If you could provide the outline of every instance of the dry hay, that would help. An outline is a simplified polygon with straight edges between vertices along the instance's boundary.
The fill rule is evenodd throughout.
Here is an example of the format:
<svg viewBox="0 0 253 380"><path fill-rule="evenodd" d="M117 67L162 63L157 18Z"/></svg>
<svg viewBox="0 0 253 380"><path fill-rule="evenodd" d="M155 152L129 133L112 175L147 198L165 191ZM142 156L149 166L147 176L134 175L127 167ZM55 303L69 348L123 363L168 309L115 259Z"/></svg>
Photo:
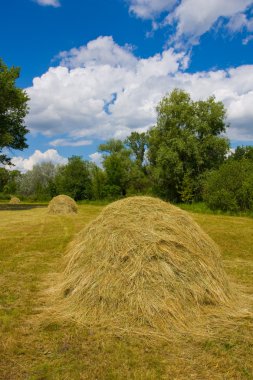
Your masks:
<svg viewBox="0 0 253 380"><path fill-rule="evenodd" d="M9 204L17 204L21 203L20 199L17 197L11 197L10 202L9 200Z"/></svg>
<svg viewBox="0 0 253 380"><path fill-rule="evenodd" d="M73 214L77 213L77 205L75 201L70 197L66 195L58 195L51 200L48 205L48 213L51 214Z"/></svg>
<svg viewBox="0 0 253 380"><path fill-rule="evenodd" d="M210 312L227 313L233 298L229 283L223 270L219 251L216 245L189 216L186 212L172 205L152 197L133 197L115 202L106 207L98 217L82 230L69 247L66 258L67 264L64 272L60 277L59 284L54 290L54 301L56 312L60 317L73 319L87 326L105 327L116 331L163 335L173 331L183 331L195 321L195 325L199 324L202 317Z"/></svg>

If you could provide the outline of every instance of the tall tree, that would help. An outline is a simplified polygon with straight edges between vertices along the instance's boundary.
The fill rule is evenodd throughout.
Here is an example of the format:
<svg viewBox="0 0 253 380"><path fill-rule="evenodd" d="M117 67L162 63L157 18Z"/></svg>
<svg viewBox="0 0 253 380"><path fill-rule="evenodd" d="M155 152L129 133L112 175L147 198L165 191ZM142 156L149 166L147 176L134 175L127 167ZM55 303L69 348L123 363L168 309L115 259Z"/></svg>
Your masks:
<svg viewBox="0 0 253 380"><path fill-rule="evenodd" d="M102 199L105 197L106 173L94 163L90 163L91 184L92 186L92 198L97 200L98 199Z"/></svg>
<svg viewBox="0 0 253 380"><path fill-rule="evenodd" d="M127 189L129 183L132 164L131 157L131 150L126 148L121 140L111 139L106 142L107 143L99 145L99 151L103 153L103 165L106 173L108 189L109 193L111 188L115 194L115 196L118 191L118 195L126 195Z"/></svg>
<svg viewBox="0 0 253 380"><path fill-rule="evenodd" d="M91 199L92 195L92 180L91 176L90 167L91 163L83 160L81 156L72 156L68 161L67 165L61 167L59 170L55 180L56 184L57 192L65 194L70 196L76 200Z"/></svg>
<svg viewBox="0 0 253 380"><path fill-rule="evenodd" d="M56 194L55 184L54 182L57 169L52 162L44 162L33 166L32 170L28 171L20 176L17 180L18 188L18 193L24 196L28 196L34 198L32 199L41 200L49 199Z"/></svg>
<svg viewBox="0 0 253 380"><path fill-rule="evenodd" d="M15 67L8 68L0 58L0 163L5 164L10 164L11 160L7 155L2 153L3 148L22 150L27 147L25 135L27 134L28 130L24 123L24 119L28 111L28 106L27 104L29 99L25 91L17 87L15 83L16 79L19 78L20 69Z"/></svg>
<svg viewBox="0 0 253 380"><path fill-rule="evenodd" d="M145 157L145 151L147 148L147 137L146 133L144 133L132 132L131 135L126 138L125 143L132 151L135 157L136 162L139 167L142 167Z"/></svg>
<svg viewBox="0 0 253 380"><path fill-rule="evenodd" d="M190 95L182 90L176 89L169 95L164 97L158 105L157 110L158 115L157 124L149 131L149 148L148 155L155 188L160 195L168 199L176 201L183 200L192 200L199 192L199 182L201 177L205 171L218 167L224 160L229 148L228 140L220 134L225 132L227 125L225 121L226 113L223 103L215 101L215 97L211 97L204 101L196 101L191 100Z"/></svg>

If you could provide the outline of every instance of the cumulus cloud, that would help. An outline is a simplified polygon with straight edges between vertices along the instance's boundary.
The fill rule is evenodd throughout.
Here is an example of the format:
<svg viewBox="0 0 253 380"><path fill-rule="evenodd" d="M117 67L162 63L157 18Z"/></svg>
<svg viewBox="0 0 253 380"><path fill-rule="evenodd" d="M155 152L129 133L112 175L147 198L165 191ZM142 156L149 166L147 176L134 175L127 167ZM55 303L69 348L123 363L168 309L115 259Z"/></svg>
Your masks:
<svg viewBox="0 0 253 380"><path fill-rule="evenodd" d="M215 23L220 18L230 18L240 12L246 11L248 6L253 4L253 0L213 0L208 2L204 2L201 0L183 0L178 6L172 14L167 17L168 23L176 22L176 32L174 39L177 41L181 39L189 40L193 43L197 43L200 36L207 32Z"/></svg>
<svg viewBox="0 0 253 380"><path fill-rule="evenodd" d="M138 17L145 19L153 19L158 16L163 12L168 11L177 3L177 0L155 0L157 1L151 0L130 0L130 12L134 14Z"/></svg>
<svg viewBox="0 0 253 380"><path fill-rule="evenodd" d="M31 132L39 132L47 136L53 136L66 133L72 140L99 138L105 139L109 137L124 137L134 128L148 128L155 115L155 106L166 90L166 86L162 83L163 79L172 76L181 69L187 66L187 57L182 53L176 53L171 49L146 59L138 59L133 53L127 52L127 59L125 55L125 47L120 47L109 37L104 37L96 40L84 47L76 50L74 56L72 49L68 55L65 51L61 66L51 68L39 78L35 78L32 87L27 89L30 99L30 111L27 120ZM94 48L98 43L102 50ZM77 51L81 52L79 57ZM80 66L76 68L77 62Z"/></svg>
<svg viewBox="0 0 253 380"><path fill-rule="evenodd" d="M253 4L253 0L213 0L209 1L197 0L162 0L158 1L148 0L129 0L129 8L137 17L154 20L160 17L162 12L167 12L167 14L160 23L160 26L173 25L176 30L170 41L175 43L179 47L186 44L197 44L201 36L208 31L221 19L228 20L230 29L237 32L240 31L242 21L246 30L250 30L251 20L247 20L246 12ZM152 23L157 29L157 23Z"/></svg>
<svg viewBox="0 0 253 380"><path fill-rule="evenodd" d="M62 54L61 65L50 69L39 78L34 79L33 86L27 90L30 97L30 111L27 122L32 133L41 133L47 136L56 137L51 143L52 146L69 145L76 146L91 143L93 139L124 138L133 131L145 131L156 122L156 106L163 96L176 88L182 88L189 92L194 99L205 99L209 96L215 95L217 99L223 101L228 111L228 120L231 124L229 137L242 141L246 139L253 140L252 120L253 114L253 65L247 65L225 70L191 73L187 73L188 56L183 53L177 53L171 48L153 56L143 59L137 58L132 51L118 45L109 37L101 37L85 46ZM67 137L63 139L57 138L58 133ZM96 49L97 45L101 46L100 50Z"/></svg>
<svg viewBox="0 0 253 380"><path fill-rule="evenodd" d="M102 153L96 152L94 153L89 155L91 161L97 165L97 166L102 168L102 163L103 159L102 157Z"/></svg>
<svg viewBox="0 0 253 380"><path fill-rule="evenodd" d="M130 45L126 45L122 47L114 43L112 37L106 36L101 36L96 39L89 42L86 46L82 46L78 48L74 48L69 51L65 51L60 53L58 57L61 59L61 64L70 68L91 66L102 65L109 65L115 67L123 66L124 67L131 67L136 64L137 60L132 53L133 47Z"/></svg>
<svg viewBox="0 0 253 380"><path fill-rule="evenodd" d="M16 166L6 166L7 169L12 170L18 170L22 172L23 173L27 171L32 169L34 165L39 164L43 162L51 162L55 164L65 164L67 163L67 159L63 157L58 154L57 150L51 149L48 150L44 152L44 153L39 150L35 150L35 151L30 157L26 158L24 158L20 156L12 158L12 163Z"/></svg>
<svg viewBox="0 0 253 380"><path fill-rule="evenodd" d="M38 4L43 6L47 6L60 7L61 5L59 0L33 0Z"/></svg>

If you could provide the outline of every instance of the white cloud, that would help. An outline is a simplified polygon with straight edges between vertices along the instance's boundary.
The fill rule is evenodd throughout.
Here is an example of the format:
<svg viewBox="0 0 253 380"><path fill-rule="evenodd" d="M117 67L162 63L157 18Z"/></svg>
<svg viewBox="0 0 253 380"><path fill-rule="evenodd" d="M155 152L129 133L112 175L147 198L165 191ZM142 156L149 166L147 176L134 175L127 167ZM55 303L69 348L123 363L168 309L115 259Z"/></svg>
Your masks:
<svg viewBox="0 0 253 380"><path fill-rule="evenodd" d="M94 153L89 155L90 158L92 162L96 164L97 166L102 168L102 163L103 159L102 157L102 153L96 152Z"/></svg>
<svg viewBox="0 0 253 380"><path fill-rule="evenodd" d="M47 6L60 7L61 5L61 4L59 0L33 0L38 4L43 6Z"/></svg>
<svg viewBox="0 0 253 380"><path fill-rule="evenodd" d="M251 35L250 35L244 39L243 40L243 45L247 45L249 42L253 40L253 34Z"/></svg>
<svg viewBox="0 0 253 380"><path fill-rule="evenodd" d="M177 0L131 0L129 1L130 5L130 12L134 13L136 16L145 19L152 19L159 15L163 12L168 11L177 3Z"/></svg>
<svg viewBox="0 0 253 380"><path fill-rule="evenodd" d="M59 155L57 151L53 149L49 149L43 153L39 150L35 150L35 151L30 157L26 158L24 158L20 156L12 158L12 163L16 166L6 166L7 169L12 170L20 170L21 172L25 172L32 169L34 165L39 164L43 162L49 162L49 161L55 164L65 164L67 163L67 159Z"/></svg>
<svg viewBox="0 0 253 380"><path fill-rule="evenodd" d="M85 47L78 49L80 56L71 50L69 55L65 52L62 65L67 63L69 67L59 66L48 70L42 77L34 79L32 87L27 89L30 99L30 111L27 120L31 132L39 132L47 136L53 136L66 133L76 142L78 138L86 139L116 137L126 136L134 128L147 128L155 115L155 106L164 93L166 87L162 83L163 79L178 72L179 68L187 66L187 57L182 53L176 53L171 49L167 50L162 53L146 59L138 59L129 51L125 57L125 47L121 47L114 43L110 37L104 37L94 41ZM96 46L97 41L101 47L101 51L89 47ZM75 67L78 61L80 67Z"/></svg>
<svg viewBox="0 0 253 380"><path fill-rule="evenodd" d="M227 28L232 32L243 31L241 30L245 29L249 32L252 32L253 30L253 17L246 17L248 16L242 13L237 13L237 14L233 16L230 20L227 25Z"/></svg>
<svg viewBox="0 0 253 380"><path fill-rule="evenodd" d="M85 146L93 144L91 140L82 140L74 141L67 139L57 139L55 140L54 140L49 143L50 145L55 147L58 146L74 146L72 147L81 146Z"/></svg>
<svg viewBox="0 0 253 380"><path fill-rule="evenodd" d="M89 66L90 67L98 65L109 65L115 67L131 67L136 64L137 60L132 53L133 47L126 45L121 47L115 44L111 36L103 36L89 42L86 46L82 46L78 48L74 48L69 51L65 51L60 53L58 57L61 59L61 64L70 68L81 67Z"/></svg>
<svg viewBox="0 0 253 380"><path fill-rule="evenodd" d="M213 0L209 1L199 0L162 0L158 1L148 0L129 0L129 9L138 17L145 19L152 19L154 28L157 29L158 25L154 20L159 18L162 12L167 12L167 15L161 23L160 21L160 26L164 26L171 24L175 26L176 31L169 41L176 43L176 46L181 47L186 44L194 44L198 43L200 37L211 29L220 18L229 20L229 27L235 32L240 30L242 21L248 31L252 20L247 20L246 12L249 7L253 5L253 0Z"/></svg>
<svg viewBox="0 0 253 380"><path fill-rule="evenodd" d="M65 52L62 63L70 67L60 66L48 70L42 77L34 79L33 86L27 90L30 97L30 112L27 119L28 125L32 133L39 132L47 136L67 135L65 139L57 138L50 144L54 146L67 145L82 145L93 139L123 138L130 134L132 130L144 131L156 122L156 106L163 96L176 87L184 89L190 93L194 99L205 99L209 96L214 94L218 100L223 101L228 110L228 119L231 125L229 137L239 140L253 140L253 106L253 65L243 66L226 70L199 72L193 74L185 72L188 61L188 56L182 53L175 53L174 49L169 49L160 54L144 59L137 58L132 52L115 44L111 38L107 37L100 38L79 49L71 50L69 54ZM97 44L101 45L101 50L93 49Z"/></svg>
<svg viewBox="0 0 253 380"><path fill-rule="evenodd" d="M227 18L231 18L237 13L245 11L249 5L253 4L253 0L215 0L204 2L201 0L182 0L180 4L168 18L168 22L175 21L177 26L174 38L178 42L182 37L185 41L187 39L194 43L198 41L199 37L211 29L211 28L220 17Z"/></svg>

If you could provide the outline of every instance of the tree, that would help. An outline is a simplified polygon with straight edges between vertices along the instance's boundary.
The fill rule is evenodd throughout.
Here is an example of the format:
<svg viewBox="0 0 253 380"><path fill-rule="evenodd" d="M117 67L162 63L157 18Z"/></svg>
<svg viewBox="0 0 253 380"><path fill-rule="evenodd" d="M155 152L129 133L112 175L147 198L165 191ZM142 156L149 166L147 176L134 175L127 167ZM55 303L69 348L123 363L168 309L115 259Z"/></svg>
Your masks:
<svg viewBox="0 0 253 380"><path fill-rule="evenodd" d="M18 182L21 177L21 174L19 170L8 170L8 180L3 189L3 193L11 195L12 194L16 194L17 190L17 186Z"/></svg>
<svg viewBox="0 0 253 380"><path fill-rule="evenodd" d="M72 156L68 161L67 165L60 167L55 179L57 191L58 193L62 193L70 196L76 200L88 199L92 199L92 181L90 167L91 163L83 160L81 156Z"/></svg>
<svg viewBox="0 0 253 380"><path fill-rule="evenodd" d="M113 196L120 195L126 195L128 185L130 180L130 176L132 164L131 157L131 150L126 148L121 140L111 139L106 142L107 143L99 145L99 151L103 153L103 165L106 173L107 179L107 192Z"/></svg>
<svg viewBox="0 0 253 380"><path fill-rule="evenodd" d="M24 124L24 119L28 111L28 106L27 104L29 99L24 90L16 87L15 82L17 78L19 78L20 69L15 67L8 68L0 58L0 163L5 164L10 164L11 160L7 155L2 153L4 148L22 150L27 147L25 135L27 134L28 130Z"/></svg>
<svg viewBox="0 0 253 380"><path fill-rule="evenodd" d="M147 148L147 137L146 133L144 133L132 132L131 135L126 138L125 143L132 151L135 157L135 160L138 166L142 169L143 165L145 157L145 151Z"/></svg>
<svg viewBox="0 0 253 380"><path fill-rule="evenodd" d="M203 173L209 170L217 168L224 160L229 148L228 140L220 134L225 132L227 125L225 121L226 112L224 106L221 102L216 102L214 97L210 97L205 101L195 101L191 100L190 95L183 90L175 89L171 94L163 98L157 107L157 124L149 131L148 146L149 144L148 157L155 190L160 196L174 201L187 200L192 200L200 195L200 181Z"/></svg>
<svg viewBox="0 0 253 380"><path fill-rule="evenodd" d="M220 169L209 172L204 184L204 199L209 207L212 209L219 209L225 211L244 211L253 209L253 164L252 160L246 159L242 159L240 160L229 160L222 165L218 168Z"/></svg>
<svg viewBox="0 0 253 380"><path fill-rule="evenodd" d="M6 185L7 185L9 178L9 174L8 170L4 169L6 168L0 167L0 192L3 192Z"/></svg>
<svg viewBox="0 0 253 380"><path fill-rule="evenodd" d="M56 195L55 177L56 175L57 169L52 162L44 162L40 164L34 165L33 169L23 174L18 180L18 193L26 197L30 197L36 200L46 200Z"/></svg>
<svg viewBox="0 0 253 380"><path fill-rule="evenodd" d="M231 159L236 160L238 161L244 159L248 159L253 161L253 146L238 146L235 150L235 152L228 158Z"/></svg>
<svg viewBox="0 0 253 380"><path fill-rule="evenodd" d="M91 182L92 190L92 198L96 200L105 198L106 193L105 189L106 183L106 173L94 163L90 163Z"/></svg>

